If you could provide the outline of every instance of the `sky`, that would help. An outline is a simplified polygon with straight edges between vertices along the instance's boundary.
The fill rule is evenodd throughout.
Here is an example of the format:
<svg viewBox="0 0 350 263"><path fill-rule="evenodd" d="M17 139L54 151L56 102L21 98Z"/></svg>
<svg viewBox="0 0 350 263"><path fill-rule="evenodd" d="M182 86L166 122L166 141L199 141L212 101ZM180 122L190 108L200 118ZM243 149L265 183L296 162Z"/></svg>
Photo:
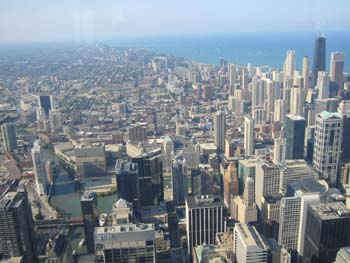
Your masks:
<svg viewBox="0 0 350 263"><path fill-rule="evenodd" d="M0 0L0 43L56 42L61 41L96 41L104 38L150 36L162 36L219 33L252 32L277 32L304 31L308 32L339 31L350 31L350 4L348 0L219 0L90 0Z"/></svg>

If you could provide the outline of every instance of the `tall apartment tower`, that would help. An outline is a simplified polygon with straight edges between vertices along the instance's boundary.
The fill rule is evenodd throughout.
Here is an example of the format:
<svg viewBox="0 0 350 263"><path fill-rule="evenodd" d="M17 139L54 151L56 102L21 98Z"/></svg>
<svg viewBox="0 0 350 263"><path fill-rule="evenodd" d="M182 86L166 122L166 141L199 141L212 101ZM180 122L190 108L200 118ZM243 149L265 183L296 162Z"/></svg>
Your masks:
<svg viewBox="0 0 350 263"><path fill-rule="evenodd" d="M286 100L281 99L277 99L276 101L275 99L275 107L274 118L274 122L284 122L287 110Z"/></svg>
<svg viewBox="0 0 350 263"><path fill-rule="evenodd" d="M268 253L268 247L263 239L254 227L248 224L244 223L236 223L234 229L234 240L233 251L235 255L237 263L265 263L269 261L267 261Z"/></svg>
<svg viewBox="0 0 350 263"><path fill-rule="evenodd" d="M284 71L285 75L292 76L294 75L295 65L295 63L296 55L294 50L288 50L287 53L285 62L284 67Z"/></svg>
<svg viewBox="0 0 350 263"><path fill-rule="evenodd" d="M80 201L81 205L82 214L84 227L86 245L87 247L87 251L90 253L94 253L95 249L94 234L94 230L95 228L98 224L98 218L99 218L97 210L97 197L95 192L93 192L85 191Z"/></svg>
<svg viewBox="0 0 350 263"><path fill-rule="evenodd" d="M245 116L244 119L244 142L245 156L250 156L254 154L254 119L253 119L249 116Z"/></svg>
<svg viewBox="0 0 350 263"><path fill-rule="evenodd" d="M229 67L229 82L231 87L234 87L235 83L236 83L238 74L237 67L235 64L230 64Z"/></svg>
<svg viewBox="0 0 350 263"><path fill-rule="evenodd" d="M303 117L291 114L287 115L286 116L285 126L286 148L286 160L293 159L302 159L304 156L304 147L305 133L306 121Z"/></svg>
<svg viewBox="0 0 350 263"><path fill-rule="evenodd" d="M44 151L41 145L39 140L35 140L31 151L32 155L33 164L35 175L35 179L37 191L39 195L44 195L47 193L48 183L48 178L46 173L45 164L45 160L43 151Z"/></svg>
<svg viewBox="0 0 350 263"><path fill-rule="evenodd" d="M283 134L281 132L281 136L279 138L275 138L274 141L274 151L273 162L277 165L278 165L285 162L286 158L286 140Z"/></svg>
<svg viewBox="0 0 350 263"><path fill-rule="evenodd" d="M36 247L34 242L35 238L33 230L34 230L33 219L30 204L29 205L27 194L25 190L23 190L16 192L10 192L0 197L0 254L2 254L6 257L19 257L23 256L24 263L33 263L37 262L37 256Z"/></svg>
<svg viewBox="0 0 350 263"><path fill-rule="evenodd" d="M317 86L318 92L318 99L325 99L330 97L330 78L328 73L323 71L319 71L321 72L318 72Z"/></svg>
<svg viewBox="0 0 350 263"><path fill-rule="evenodd" d="M332 202L330 203L321 203L310 205L308 206L307 211L306 225L303 262L307 263L316 262L320 263L333 262L336 258L337 253L341 247L350 247L350 212L342 202Z"/></svg>
<svg viewBox="0 0 350 263"><path fill-rule="evenodd" d="M227 207L230 207L231 203L231 197L234 196L238 196L239 194L239 183L237 171L235 164L231 162L228 167L223 177L224 193L224 202Z"/></svg>
<svg viewBox="0 0 350 263"><path fill-rule="evenodd" d="M188 248L188 255L192 255L193 248L204 243L214 245L216 238L216 233L220 232L224 232L224 204L219 196L205 195L207 196L190 196L186 198L186 224Z"/></svg>
<svg viewBox="0 0 350 263"><path fill-rule="evenodd" d="M17 148L16 129L15 125L11 123L3 123L5 124L1 125L1 130L3 141L3 146L5 151L10 152Z"/></svg>
<svg viewBox="0 0 350 263"><path fill-rule="evenodd" d="M331 80L337 84L337 88L340 90L342 90L344 85L344 69L345 53L343 52L332 52L331 55L330 75Z"/></svg>
<svg viewBox="0 0 350 263"><path fill-rule="evenodd" d="M176 204L180 204L183 205L188 194L187 171L187 166L186 161L183 156L182 154L178 154L174 159L171 172L172 184L173 200Z"/></svg>
<svg viewBox="0 0 350 263"><path fill-rule="evenodd" d="M312 70L311 83L312 87L315 87L317 82L318 74L319 71L325 71L326 51L326 39L323 37L317 37L315 41L313 64Z"/></svg>
<svg viewBox="0 0 350 263"><path fill-rule="evenodd" d="M262 205L262 197L268 195L276 195L279 193L280 175L280 168L271 162L264 161L260 161L256 164L255 179L255 202L261 211Z"/></svg>
<svg viewBox="0 0 350 263"><path fill-rule="evenodd" d="M290 110L290 113L299 116L303 116L303 110L304 102L303 89L297 86L296 86L292 88L291 89Z"/></svg>
<svg viewBox="0 0 350 263"><path fill-rule="evenodd" d="M342 138L342 116L338 113L333 113L325 111L321 113L316 115L316 123L314 139L313 162L314 168L319 174L321 178L327 180L330 184L334 185L337 180L339 160L341 152L342 144L341 146Z"/></svg>
<svg viewBox="0 0 350 263"><path fill-rule="evenodd" d="M174 144L170 136L166 136L164 139L163 147L164 153L164 168L168 171L170 171L172 166L172 157L174 150Z"/></svg>
<svg viewBox="0 0 350 263"><path fill-rule="evenodd" d="M309 57L307 56L306 55L303 59L302 71L302 75L304 83L303 87L305 91L309 89L309 69L310 71L309 66L310 62L309 61ZM306 93L305 94L306 96Z"/></svg>
<svg viewBox="0 0 350 263"><path fill-rule="evenodd" d="M224 112L219 111L215 113L214 118L214 142L217 147L219 150L224 152L225 150L225 146L226 126L226 116Z"/></svg>

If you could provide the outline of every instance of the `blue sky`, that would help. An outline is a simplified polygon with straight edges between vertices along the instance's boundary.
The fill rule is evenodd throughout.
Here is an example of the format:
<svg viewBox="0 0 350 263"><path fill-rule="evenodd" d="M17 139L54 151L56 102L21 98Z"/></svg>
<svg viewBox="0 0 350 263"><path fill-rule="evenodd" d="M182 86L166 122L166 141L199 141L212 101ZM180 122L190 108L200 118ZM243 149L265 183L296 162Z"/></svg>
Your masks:
<svg viewBox="0 0 350 263"><path fill-rule="evenodd" d="M96 40L103 38L121 37L196 34L243 32L274 32L307 31L317 32L328 31L350 31L350 5L349 0L254 0L172 0L79 0L1 0L0 15L0 43L13 43L34 42Z"/></svg>

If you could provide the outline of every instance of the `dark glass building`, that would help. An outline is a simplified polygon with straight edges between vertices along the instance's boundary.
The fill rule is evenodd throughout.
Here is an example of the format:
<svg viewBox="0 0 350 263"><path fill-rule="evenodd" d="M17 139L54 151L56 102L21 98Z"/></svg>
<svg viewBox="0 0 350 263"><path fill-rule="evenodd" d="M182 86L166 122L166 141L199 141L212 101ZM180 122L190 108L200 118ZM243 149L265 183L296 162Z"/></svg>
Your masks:
<svg viewBox="0 0 350 263"><path fill-rule="evenodd" d="M158 205L164 200L163 179L162 157L161 150L157 149L152 151L147 152L140 156L132 157L131 160L132 163L136 163L138 168L138 176L140 203L141 209L143 206Z"/></svg>
<svg viewBox="0 0 350 263"><path fill-rule="evenodd" d="M320 203L308 206L307 211L307 215L305 231L304 254L302 260L303 263L325 263L334 262L338 251L342 247L346 247L350 246L350 212L342 202L333 202L331 203Z"/></svg>
<svg viewBox="0 0 350 263"><path fill-rule="evenodd" d="M39 107L43 108L45 112L46 116L50 115L49 114L49 112L52 108L53 109L52 101L52 97L48 95L40 95L39 98Z"/></svg>
<svg viewBox="0 0 350 263"><path fill-rule="evenodd" d="M0 258L2 253L3 257L19 257L23 256L23 262L28 263L33 263L37 262L37 253L35 244L34 227L32 214L30 205L28 201L27 193L24 189L16 192L9 192L1 197L0 198Z"/></svg>
<svg viewBox="0 0 350 263"><path fill-rule="evenodd" d="M325 71L326 53L326 39L323 37L317 37L315 41L314 54L312 71L311 82L312 87L315 87L317 82L318 72L321 71Z"/></svg>
<svg viewBox="0 0 350 263"><path fill-rule="evenodd" d="M116 175L118 191L118 197L124 199L133 204L133 207L138 211L139 205L139 192L138 171L137 164L128 162L124 160L118 159L116 163Z"/></svg>
<svg viewBox="0 0 350 263"><path fill-rule="evenodd" d="M94 238L94 232L95 226L97 226L99 215L98 217L97 206L97 198L95 192L91 192L85 191L81 199L81 206L84 228L86 245L87 247L87 251L90 253L94 253L95 249Z"/></svg>
<svg viewBox="0 0 350 263"><path fill-rule="evenodd" d="M286 116L285 125L286 148L286 160L295 159L303 159L304 157L304 144L305 132L306 122L305 118L295 115L290 114Z"/></svg>

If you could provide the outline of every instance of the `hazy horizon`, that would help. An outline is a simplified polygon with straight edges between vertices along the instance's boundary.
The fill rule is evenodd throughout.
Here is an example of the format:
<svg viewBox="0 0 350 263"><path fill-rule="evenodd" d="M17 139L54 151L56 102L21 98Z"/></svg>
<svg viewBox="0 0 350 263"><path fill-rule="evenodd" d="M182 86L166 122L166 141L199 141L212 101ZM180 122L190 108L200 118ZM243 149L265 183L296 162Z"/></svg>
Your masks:
<svg viewBox="0 0 350 263"><path fill-rule="evenodd" d="M262 2L257 0L244 2L235 0L203 1L196 0L188 2L181 0L171 2L158 0L144 1L116 1L108 0L104 1L80 0L71 1L65 0L57 2L38 0L14 0L3 3L0 12L0 44L23 43L66 42L97 41L108 38L150 37L169 36L244 33L281 32L313 32L318 33L330 31L350 31L350 21L348 17L350 6L347 0L334 0L331 6L325 1L308 1L296 0L285 5L277 0L269 0Z"/></svg>

